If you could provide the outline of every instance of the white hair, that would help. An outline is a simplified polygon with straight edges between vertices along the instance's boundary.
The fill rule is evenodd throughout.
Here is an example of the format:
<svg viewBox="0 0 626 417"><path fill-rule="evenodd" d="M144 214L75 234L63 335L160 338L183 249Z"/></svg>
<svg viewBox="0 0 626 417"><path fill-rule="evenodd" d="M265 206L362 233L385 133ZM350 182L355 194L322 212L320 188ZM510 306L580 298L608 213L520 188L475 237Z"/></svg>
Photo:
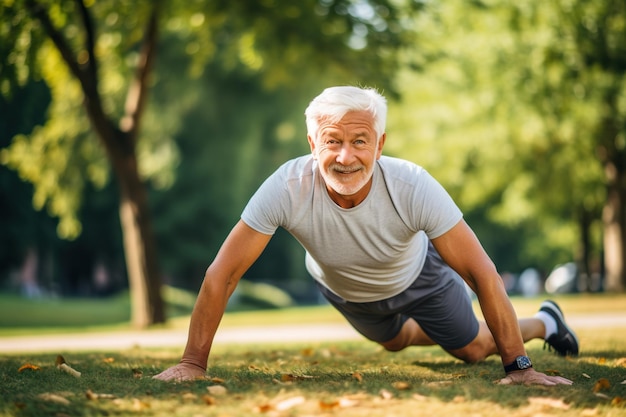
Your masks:
<svg viewBox="0 0 626 417"><path fill-rule="evenodd" d="M386 98L372 88L362 88L350 86L338 86L326 88L320 95L313 99L305 111L306 122L308 135L312 137L314 141L317 141L317 134L321 120L327 120L332 123L336 123L344 117L347 112L354 111L366 111L370 113L374 120L374 127L378 140L385 130L387 111L387 103Z"/></svg>

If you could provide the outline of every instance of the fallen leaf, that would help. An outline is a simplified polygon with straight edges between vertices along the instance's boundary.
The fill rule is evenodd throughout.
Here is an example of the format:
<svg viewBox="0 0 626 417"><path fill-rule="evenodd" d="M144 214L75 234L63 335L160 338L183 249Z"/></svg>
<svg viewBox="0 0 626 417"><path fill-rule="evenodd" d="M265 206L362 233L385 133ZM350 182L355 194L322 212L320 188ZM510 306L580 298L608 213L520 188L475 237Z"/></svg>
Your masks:
<svg viewBox="0 0 626 417"><path fill-rule="evenodd" d="M302 396L298 396L290 398L281 401L275 405L275 409L279 411L282 411L290 409L305 402L305 398Z"/></svg>
<svg viewBox="0 0 626 417"><path fill-rule="evenodd" d="M295 376L291 374L282 374L281 377L281 382L292 382L295 380Z"/></svg>
<svg viewBox="0 0 626 417"><path fill-rule="evenodd" d="M420 401L424 401L428 399L428 397L417 393L414 393L412 396L413 399Z"/></svg>
<svg viewBox="0 0 626 417"><path fill-rule="evenodd" d="M528 400L530 404L544 406L542 407L547 407L561 409L566 410L570 408L570 405L565 403L560 399L545 397L529 397Z"/></svg>
<svg viewBox="0 0 626 417"><path fill-rule="evenodd" d="M217 384L221 384L225 383L225 380L223 378L215 377L211 377L210 380L212 383Z"/></svg>
<svg viewBox="0 0 626 417"><path fill-rule="evenodd" d="M397 382L393 382L392 385L395 389L400 390L406 390L411 388L409 387L411 387L409 383L404 381L395 381Z"/></svg>
<svg viewBox="0 0 626 417"><path fill-rule="evenodd" d="M601 364L605 364L606 362L606 358L602 357L600 358L598 358L598 363Z"/></svg>
<svg viewBox="0 0 626 417"><path fill-rule="evenodd" d="M357 406L359 402L359 401L353 398L347 397L343 397L339 399L339 407L343 408L347 408Z"/></svg>
<svg viewBox="0 0 626 417"><path fill-rule="evenodd" d="M106 357L108 358L104 358L103 361L105 363L111 363L115 362L115 359L112 357Z"/></svg>
<svg viewBox="0 0 626 417"><path fill-rule="evenodd" d="M626 357L622 357L622 358L617 359L616 364L617 366L621 366L626 367Z"/></svg>
<svg viewBox="0 0 626 417"><path fill-rule="evenodd" d="M209 386L208 385L207 390L211 395L218 396L224 395L227 393L227 389L223 386L219 385L212 385L214 386Z"/></svg>
<svg viewBox="0 0 626 417"><path fill-rule="evenodd" d="M456 396L455 396L452 401L454 403L464 403L466 400L466 398L460 395Z"/></svg>
<svg viewBox="0 0 626 417"><path fill-rule="evenodd" d="M360 372L355 372L350 376L355 379L360 383L362 382L363 378Z"/></svg>
<svg viewBox="0 0 626 417"><path fill-rule="evenodd" d="M595 392L597 393L594 393L595 396L599 398L608 399L609 399L611 398L607 395L603 393Z"/></svg>
<svg viewBox="0 0 626 417"><path fill-rule="evenodd" d="M593 389L593 392L596 393L602 390L609 389L611 386L610 382L605 378L602 378L595 382Z"/></svg>
<svg viewBox="0 0 626 417"><path fill-rule="evenodd" d="M85 394L88 400L110 399L115 399L116 397L115 395L111 394L98 393L94 393L91 389L88 389Z"/></svg>
<svg viewBox="0 0 626 417"><path fill-rule="evenodd" d="M331 410L335 408L338 408L340 404L338 400L328 401L320 400L319 405L320 409L325 410Z"/></svg>
<svg viewBox="0 0 626 417"><path fill-rule="evenodd" d="M619 406L624 405L624 399L618 396L619 397L614 397L611 402L611 405L614 406Z"/></svg>
<svg viewBox="0 0 626 417"><path fill-rule="evenodd" d="M57 394L49 393L43 393L38 395L38 398L44 401L52 402L64 405L68 405L71 403L66 398Z"/></svg>
<svg viewBox="0 0 626 417"><path fill-rule="evenodd" d="M26 370L30 370L37 371L41 369L39 366L28 363L27 363L23 365L18 369L18 373L20 373Z"/></svg>
<svg viewBox="0 0 626 417"><path fill-rule="evenodd" d="M182 394L182 399L185 401L194 401L197 399L197 395L193 393L189 392L187 392Z"/></svg>
<svg viewBox="0 0 626 417"><path fill-rule="evenodd" d="M582 376L588 379L591 379L591 376L587 375L589 374L583 373L582 372Z"/></svg>
<svg viewBox="0 0 626 417"><path fill-rule="evenodd" d="M625 380L620 383L621 384L623 385L626 384L626 380Z"/></svg>
<svg viewBox="0 0 626 417"><path fill-rule="evenodd" d="M306 348L301 350L301 355L305 357L308 357L313 356L314 352L315 351L311 348Z"/></svg>
<svg viewBox="0 0 626 417"><path fill-rule="evenodd" d="M202 400L208 405L215 405L217 402L215 398L209 395L206 394L202 396Z"/></svg>
<svg viewBox="0 0 626 417"><path fill-rule="evenodd" d="M142 411L150 408L150 404L144 401L134 398L133 401L133 410L138 411Z"/></svg>
<svg viewBox="0 0 626 417"><path fill-rule="evenodd" d="M555 369L549 369L544 371L545 374L553 376L559 376L561 375L560 371L559 371Z"/></svg>
<svg viewBox="0 0 626 417"><path fill-rule="evenodd" d="M381 389L379 393L379 394L384 400L388 400L393 398L393 394L389 391L385 389Z"/></svg>

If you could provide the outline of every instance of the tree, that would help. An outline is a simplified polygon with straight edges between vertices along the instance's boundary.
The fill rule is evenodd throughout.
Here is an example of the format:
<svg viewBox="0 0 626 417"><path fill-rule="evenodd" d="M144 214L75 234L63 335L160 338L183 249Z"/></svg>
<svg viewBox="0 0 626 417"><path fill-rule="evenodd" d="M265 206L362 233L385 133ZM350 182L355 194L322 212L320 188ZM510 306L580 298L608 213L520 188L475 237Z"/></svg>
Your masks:
<svg viewBox="0 0 626 417"><path fill-rule="evenodd" d="M287 1L253 2L198 1L173 3L117 1L95 2L84 0L70 2L56 1L16 0L2 10L2 44L7 53L2 58L1 87L3 94L10 94L12 86L32 76L41 76L51 88L52 100L48 122L29 136L17 136L11 146L2 152L2 161L35 185L34 204L41 209L46 204L52 213L60 218L59 234L74 238L81 230L76 215L86 178L100 186L108 181L108 163L115 175L120 193L120 213L132 299L132 320L135 326L142 327L164 321L165 315L160 290L160 275L144 179L149 173L158 179L154 167L140 164L146 148L174 149L166 134L173 130L153 116L149 131L156 134L156 141L140 131L148 103L149 85L160 82L152 71L157 47L157 31L162 24L167 38L180 40L180 49L193 58L190 70L192 76L202 73L208 61L217 60L226 68L243 68L249 72L262 74L266 88L297 84L323 70L349 75L353 79L364 79L375 72L382 81L395 70L394 53L405 41L400 12L390 1L306 1L295 5ZM176 160L177 152L171 151L162 167L167 171ZM92 135L96 136L106 156L93 144ZM377 53L365 50L366 45Z"/></svg>
<svg viewBox="0 0 626 417"><path fill-rule="evenodd" d="M604 230L608 289L622 288L615 277L625 275L618 261L623 259L623 203L626 187L619 180L623 166L624 109L617 97L624 97L624 3L617 1L558 1L542 2L530 0L516 3L497 1L432 3L415 23L433 36L420 39L409 61L421 71L404 74L405 85L420 89L412 109L422 108L415 132L420 139L406 139L397 146L404 151L417 146L416 157L430 165L468 211L489 205L485 213L491 221L511 229L518 228L519 238L528 238L523 247L526 262L532 259L557 262L565 256L578 258L582 271L590 270L590 259L600 254L597 226L604 205ZM400 120L402 130L412 121ZM520 227L534 233L521 233Z"/></svg>

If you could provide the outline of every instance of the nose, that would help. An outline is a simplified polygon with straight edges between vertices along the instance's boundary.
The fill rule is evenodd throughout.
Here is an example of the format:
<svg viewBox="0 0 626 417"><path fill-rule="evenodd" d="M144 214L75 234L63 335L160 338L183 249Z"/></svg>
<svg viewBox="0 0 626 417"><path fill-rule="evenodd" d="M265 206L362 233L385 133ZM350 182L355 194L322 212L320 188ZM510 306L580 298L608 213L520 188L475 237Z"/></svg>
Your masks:
<svg viewBox="0 0 626 417"><path fill-rule="evenodd" d="M351 164L354 160L354 156L353 151L351 148L350 144L346 143L344 143L341 148L336 158L336 162L342 165L346 166Z"/></svg>

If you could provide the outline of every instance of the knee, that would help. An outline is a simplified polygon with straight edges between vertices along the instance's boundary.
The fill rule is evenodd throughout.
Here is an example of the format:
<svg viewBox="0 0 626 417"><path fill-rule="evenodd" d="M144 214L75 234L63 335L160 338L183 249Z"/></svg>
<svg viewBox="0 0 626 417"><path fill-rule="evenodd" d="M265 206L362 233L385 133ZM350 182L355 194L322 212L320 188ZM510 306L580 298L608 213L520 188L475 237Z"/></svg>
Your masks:
<svg viewBox="0 0 626 417"><path fill-rule="evenodd" d="M407 347L406 345L395 340L392 340L392 341L380 343L380 345L390 352L397 352L402 350Z"/></svg>
<svg viewBox="0 0 626 417"><path fill-rule="evenodd" d="M487 355L483 349L478 349L473 346L467 346L464 348L453 350L448 350L449 353L468 364L473 364L481 362L486 359Z"/></svg>
<svg viewBox="0 0 626 417"><path fill-rule="evenodd" d="M479 363L485 360L486 359L486 355L481 352L469 352L458 357L462 360L466 363L469 364L474 364Z"/></svg>

